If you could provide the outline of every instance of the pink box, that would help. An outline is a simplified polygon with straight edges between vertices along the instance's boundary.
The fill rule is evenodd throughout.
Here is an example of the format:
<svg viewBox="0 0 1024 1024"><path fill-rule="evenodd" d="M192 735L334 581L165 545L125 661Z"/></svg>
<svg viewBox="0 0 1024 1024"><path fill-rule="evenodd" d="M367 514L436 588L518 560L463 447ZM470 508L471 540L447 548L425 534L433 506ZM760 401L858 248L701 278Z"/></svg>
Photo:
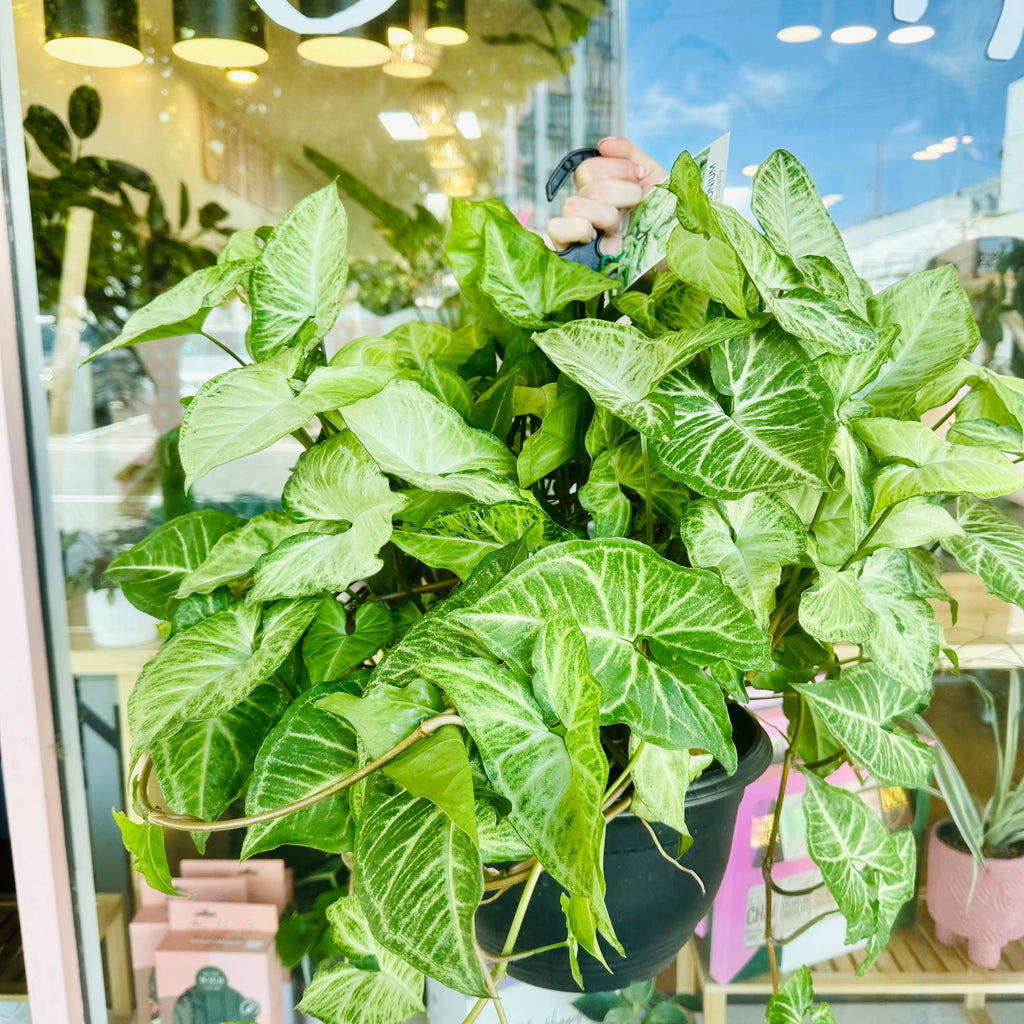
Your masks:
<svg viewBox="0 0 1024 1024"><path fill-rule="evenodd" d="M292 870L287 868L281 859L260 859L241 861L225 859L182 859L179 869L182 878L217 877L241 877L247 881L249 899L259 903L271 903L277 906L279 914L283 914L293 898Z"/></svg>
<svg viewBox="0 0 1024 1024"><path fill-rule="evenodd" d="M156 948L170 930L166 904L155 906L142 906L129 924L129 936L135 998L140 1024L149 1024L154 1019L159 1019L154 970Z"/></svg>
<svg viewBox="0 0 1024 1024"><path fill-rule="evenodd" d="M159 1008L163 1021L173 1021L176 1014L192 1019L248 1020L263 1024L284 1024L285 1016L280 965L274 945L278 910L271 904L172 901L168 906L170 929L154 953Z"/></svg>

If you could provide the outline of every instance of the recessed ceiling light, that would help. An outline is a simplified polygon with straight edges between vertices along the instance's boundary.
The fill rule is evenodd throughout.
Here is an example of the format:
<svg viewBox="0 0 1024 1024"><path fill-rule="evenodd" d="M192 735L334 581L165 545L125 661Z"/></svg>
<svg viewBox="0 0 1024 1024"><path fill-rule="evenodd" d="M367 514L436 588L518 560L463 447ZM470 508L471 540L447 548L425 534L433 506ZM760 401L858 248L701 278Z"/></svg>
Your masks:
<svg viewBox="0 0 1024 1024"><path fill-rule="evenodd" d="M937 153L941 155L953 152L957 147L957 143L955 139L953 140L946 140L926 146L926 150Z"/></svg>
<svg viewBox="0 0 1024 1024"><path fill-rule="evenodd" d="M826 208L830 208L840 202L844 200L845 196L842 194L835 193L831 194L827 194L822 197L822 201Z"/></svg>
<svg viewBox="0 0 1024 1024"><path fill-rule="evenodd" d="M916 151L912 155L914 160L925 161L939 159L943 153L928 149Z"/></svg>
<svg viewBox="0 0 1024 1024"><path fill-rule="evenodd" d="M925 41L936 35L933 27L926 25L916 24L899 27L888 34L889 41L895 44L912 44Z"/></svg>
<svg viewBox="0 0 1024 1024"><path fill-rule="evenodd" d="M787 43L802 43L816 40L823 34L820 27L808 24L798 24L785 27L777 31L777 38L781 41Z"/></svg>
<svg viewBox="0 0 1024 1024"><path fill-rule="evenodd" d="M965 135L961 137L961 142L966 145L972 144L974 141L974 137L969 135Z"/></svg>
<svg viewBox="0 0 1024 1024"><path fill-rule="evenodd" d="M228 80L238 84L251 84L257 81L259 77L258 73L252 69L244 68L233 68L227 70L225 73Z"/></svg>
<svg viewBox="0 0 1024 1024"><path fill-rule="evenodd" d="M830 35L831 41L841 44L858 44L873 40L877 35L877 30L871 25L849 25L834 30Z"/></svg>
<svg viewBox="0 0 1024 1024"><path fill-rule="evenodd" d="M470 111L461 111L456 118L456 124L463 137L467 139L479 139L481 136L481 131L478 120L474 112Z"/></svg>
<svg viewBox="0 0 1024 1024"><path fill-rule="evenodd" d="M416 122L412 114L406 111L384 111L379 113L378 117L392 139L399 140L423 140L428 136Z"/></svg>
<svg viewBox="0 0 1024 1024"><path fill-rule="evenodd" d="M747 165L742 168L742 172L745 176L749 177L753 177L756 172L757 172L759 165Z"/></svg>

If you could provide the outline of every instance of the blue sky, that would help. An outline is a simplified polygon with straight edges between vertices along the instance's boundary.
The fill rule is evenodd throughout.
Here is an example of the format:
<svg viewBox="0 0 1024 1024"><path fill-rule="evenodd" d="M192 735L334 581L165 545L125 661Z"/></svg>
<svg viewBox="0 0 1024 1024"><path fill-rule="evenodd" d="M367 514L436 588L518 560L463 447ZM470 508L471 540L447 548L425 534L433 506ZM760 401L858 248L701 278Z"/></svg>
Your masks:
<svg viewBox="0 0 1024 1024"><path fill-rule="evenodd" d="M841 226L856 224L874 213L879 143L881 147L882 212L902 209L998 174L1005 121L1007 85L1024 74L1024 45L1011 61L988 61L985 51L1000 14L1001 0L931 0L921 23L935 27L933 39L900 47L885 38L894 27L891 0L874 2L877 39L860 45L840 45L828 39L830 9L857 6L858 0L838 0L809 5L822 12L823 36L815 42L788 45L777 40L780 0L712 0L704 4L678 0L628 0L628 72L627 131L633 139L667 168L681 149L696 150L726 131L732 132L727 186L735 190L750 186L741 168L759 162L775 148L787 148L807 165L822 193L844 196L831 210ZM914 161L912 153L947 137L973 136L973 142L932 161Z"/></svg>

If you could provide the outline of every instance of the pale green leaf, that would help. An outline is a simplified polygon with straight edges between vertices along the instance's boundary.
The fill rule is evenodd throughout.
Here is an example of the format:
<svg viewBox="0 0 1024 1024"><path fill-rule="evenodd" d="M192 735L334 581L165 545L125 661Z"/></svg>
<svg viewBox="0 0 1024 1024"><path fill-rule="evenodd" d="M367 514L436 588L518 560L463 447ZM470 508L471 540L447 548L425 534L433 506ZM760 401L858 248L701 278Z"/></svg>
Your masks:
<svg viewBox="0 0 1024 1024"><path fill-rule="evenodd" d="M766 238L737 211L731 207L716 203L711 204L722 234L734 249L758 291L766 302L781 292L798 287L802 282L797 269L787 257L776 253Z"/></svg>
<svg viewBox="0 0 1024 1024"><path fill-rule="evenodd" d="M120 336L93 351L84 362L90 362L112 350L147 341L198 333L212 309L219 307L246 278L251 267L248 261L233 261L195 271L133 313L125 323Z"/></svg>
<svg viewBox="0 0 1024 1024"><path fill-rule="evenodd" d="M851 943L868 939L868 955L860 970L862 974L884 949L896 917L905 902L914 896L916 861L913 837L909 829L892 834L879 817L857 795L827 784L808 771L803 773L806 787L802 803L807 826L807 838L809 851L847 922L846 942Z"/></svg>
<svg viewBox="0 0 1024 1024"><path fill-rule="evenodd" d="M940 503L923 498L911 498L897 505L871 538L867 550L871 551L881 547L896 548L913 548L930 545L937 541L963 537L964 530Z"/></svg>
<svg viewBox="0 0 1024 1024"><path fill-rule="evenodd" d="M837 408L844 412L843 405L876 377L880 369L889 359L895 339L899 336L900 327L891 325L876 328L878 342L875 347L859 353L849 354L824 353L814 360L815 369L826 381L835 399Z"/></svg>
<svg viewBox="0 0 1024 1024"><path fill-rule="evenodd" d="M866 316L866 307L860 279L854 269L841 235L819 195L811 176L799 161L785 150L777 150L760 164L754 177L751 200L751 209L761 224L773 248L799 265L806 256L825 256L846 283L854 310L860 316Z"/></svg>
<svg viewBox="0 0 1024 1024"><path fill-rule="evenodd" d="M451 512L440 513L419 528L398 528L392 536L393 543L403 551L432 567L447 569L465 580L486 555L524 536L530 551L572 537L551 521L539 506L524 502L505 501L493 504L469 503Z"/></svg>
<svg viewBox="0 0 1024 1024"><path fill-rule="evenodd" d="M1014 518L984 502L958 498L956 516L957 523L964 532L962 538L949 537L942 541L943 547L955 557L961 568L978 576L989 592L1007 602L1024 607L1024 530Z"/></svg>
<svg viewBox="0 0 1024 1024"><path fill-rule="evenodd" d="M206 594L221 586L247 577L260 557L273 549L285 539L296 534L309 532L314 528L309 524L295 522L279 512L269 511L255 516L242 526L220 538L200 565L185 576L180 583L175 596L181 599L197 593Z"/></svg>
<svg viewBox="0 0 1024 1024"><path fill-rule="evenodd" d="M632 532L633 509L630 500L623 491L616 470L615 450L601 451L592 463L587 481L578 491L579 503L592 515L596 537L628 537Z"/></svg>
<svg viewBox="0 0 1024 1024"><path fill-rule="evenodd" d="M815 1007L813 1003L813 979L807 966L802 966L794 972L777 993L769 1001L766 1011L765 1024L803 1024L807 1015L811 1014L810 1024L835 1024L834 1016L827 1004L820 1004Z"/></svg>
<svg viewBox="0 0 1024 1024"><path fill-rule="evenodd" d="M473 405L472 393L468 383L456 372L429 357L419 379L421 386L440 400L454 409L464 419L468 421L472 415Z"/></svg>
<svg viewBox="0 0 1024 1024"><path fill-rule="evenodd" d="M652 743L646 743L632 771L635 792L632 807L633 812L646 820L663 822L681 834L680 854L693 843L685 820L685 798L688 787L712 762L710 754L694 754L688 749L670 750ZM635 751L635 740L631 740L631 756Z"/></svg>
<svg viewBox="0 0 1024 1024"><path fill-rule="evenodd" d="M571 460L583 455L587 410L592 408L587 392L566 377L562 377L558 383L557 397L552 408L545 417L539 429L527 438L517 459L517 472L520 485L525 488L531 486L544 476Z"/></svg>
<svg viewBox="0 0 1024 1024"><path fill-rule="evenodd" d="M754 494L735 501L718 503L705 498L689 502L683 507L679 534L694 567L716 570L728 586L762 621L766 621L781 577L781 567L796 562L806 547L806 531L790 505L771 494Z"/></svg>
<svg viewBox="0 0 1024 1024"><path fill-rule="evenodd" d="M948 441L956 444L989 447L999 451L1018 455L1024 453L1024 436L1019 426L998 423L988 419L962 419L958 417L950 427L946 435Z"/></svg>
<svg viewBox="0 0 1024 1024"><path fill-rule="evenodd" d="M141 610L159 619L169 619L180 584L194 570L200 566L220 539L238 529L244 522L240 519L212 509L204 509L177 517L164 524L127 552L117 556L110 564L104 575L104 583L121 587L129 601Z"/></svg>
<svg viewBox="0 0 1024 1024"><path fill-rule="evenodd" d="M874 778L885 785L921 788L928 785L934 760L930 747L911 735L886 728L894 719L911 717L920 707L921 695L888 675L878 665L859 665L844 670L840 678L805 684L793 684L794 689L801 693L856 762Z"/></svg>
<svg viewBox="0 0 1024 1024"><path fill-rule="evenodd" d="M131 855L133 868L142 875L151 887L170 896L182 895L174 889L166 855L163 832L160 827L144 822L135 822L122 813L115 810L113 816L120 830L125 848Z"/></svg>
<svg viewBox="0 0 1024 1024"><path fill-rule="evenodd" d="M863 396L879 414L901 417L924 409L918 407L918 395L931 383L955 368L976 349L980 339L979 330L973 317L970 301L960 284L957 268L953 263L921 272L893 284L870 301L871 321L881 327L892 325L900 327L901 331L893 346L892 359L865 390Z"/></svg>
<svg viewBox="0 0 1024 1024"><path fill-rule="evenodd" d="M253 778L246 799L246 814L251 815L278 808L305 798L351 775L359 766L355 733L347 723L317 706L318 702L338 690L339 683L324 683L313 687L295 699L260 748L253 769ZM242 849L242 858L286 844L295 844L335 853L351 851L354 839L347 791L282 817L248 826Z"/></svg>
<svg viewBox="0 0 1024 1024"><path fill-rule="evenodd" d="M330 906L327 913L333 942L351 960L322 966L306 988L298 1008L303 1014L310 1014L326 1024L404 1024L409 1018L425 1012L422 973L381 946L373 936L357 897L348 895ZM377 969L363 969L352 961L376 961Z"/></svg>
<svg viewBox="0 0 1024 1024"><path fill-rule="evenodd" d="M740 319L747 317L744 293L745 272L734 249L727 243L716 237L706 237L688 231L680 225L675 228L669 238L667 256L669 266L682 281L699 289L722 303Z"/></svg>
<svg viewBox="0 0 1024 1024"><path fill-rule="evenodd" d="M366 783L363 816L359 824L355 854L354 885L370 928L381 944L424 973L457 990L479 997L488 994L474 943L474 914L483 892L483 875L479 852L472 839L431 801L413 796L380 773L374 773Z"/></svg>
<svg viewBox="0 0 1024 1024"><path fill-rule="evenodd" d="M769 329L743 339L732 340L712 353L717 391L689 370L678 371L662 382L659 390L672 400L676 414L672 441L654 441L650 449L657 466L667 475L708 496L735 499L754 491L777 490L804 484L824 484L825 463L835 425L831 395L805 355L784 334ZM728 412L720 402L719 393L731 395Z"/></svg>
<svg viewBox="0 0 1024 1024"><path fill-rule="evenodd" d="M258 605L238 605L203 620L167 641L142 671L127 703L132 742L142 751L173 726L179 728L183 722L215 717L238 703L258 685L271 677L292 649L316 612L316 601L296 601L263 611ZM256 632L265 617L261 632Z"/></svg>
<svg viewBox="0 0 1024 1024"><path fill-rule="evenodd" d="M324 598L303 640L302 657L313 683L337 679L373 656L389 641L394 628L391 612L381 603L369 601L359 606L354 615L354 630L348 633L348 618L343 605L333 597Z"/></svg>
<svg viewBox="0 0 1024 1024"><path fill-rule="evenodd" d="M879 339L874 329L864 320L840 308L833 302L808 288L797 288L783 295L768 300L768 304L781 327L801 340L802 346L812 358L824 353L847 355L871 351L879 346Z"/></svg>
<svg viewBox="0 0 1024 1024"><path fill-rule="evenodd" d="M289 344L304 325L311 320L315 325L314 338L323 338L334 325L343 300L347 274L345 259L347 239L347 219L333 183L302 200L285 215L271 233L252 272L250 300L254 316L248 343L255 358L260 361Z"/></svg>
<svg viewBox="0 0 1024 1024"><path fill-rule="evenodd" d="M877 614L870 604L858 579L857 570L851 569L840 572L820 563L816 565L818 577L814 585L802 594L799 609L799 622L805 631L823 642L847 642L859 644L871 637L877 626Z"/></svg>

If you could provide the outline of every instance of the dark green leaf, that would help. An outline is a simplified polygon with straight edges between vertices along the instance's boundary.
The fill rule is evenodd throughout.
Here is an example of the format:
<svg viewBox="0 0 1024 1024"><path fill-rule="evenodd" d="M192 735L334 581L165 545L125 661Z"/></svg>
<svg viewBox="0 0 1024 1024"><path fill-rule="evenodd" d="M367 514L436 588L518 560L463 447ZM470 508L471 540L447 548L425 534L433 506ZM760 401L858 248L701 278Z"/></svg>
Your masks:
<svg viewBox="0 0 1024 1024"><path fill-rule="evenodd" d="M36 142L44 157L57 169L63 171L69 168L71 157L71 140L66 128L57 115L42 105L32 104L28 109L24 122L25 129Z"/></svg>
<svg viewBox="0 0 1024 1024"><path fill-rule="evenodd" d="M96 129L101 115L101 103L99 94L96 89L88 85L81 85L74 89L69 98L68 109L69 122L71 129L79 139L85 139L92 135Z"/></svg>

